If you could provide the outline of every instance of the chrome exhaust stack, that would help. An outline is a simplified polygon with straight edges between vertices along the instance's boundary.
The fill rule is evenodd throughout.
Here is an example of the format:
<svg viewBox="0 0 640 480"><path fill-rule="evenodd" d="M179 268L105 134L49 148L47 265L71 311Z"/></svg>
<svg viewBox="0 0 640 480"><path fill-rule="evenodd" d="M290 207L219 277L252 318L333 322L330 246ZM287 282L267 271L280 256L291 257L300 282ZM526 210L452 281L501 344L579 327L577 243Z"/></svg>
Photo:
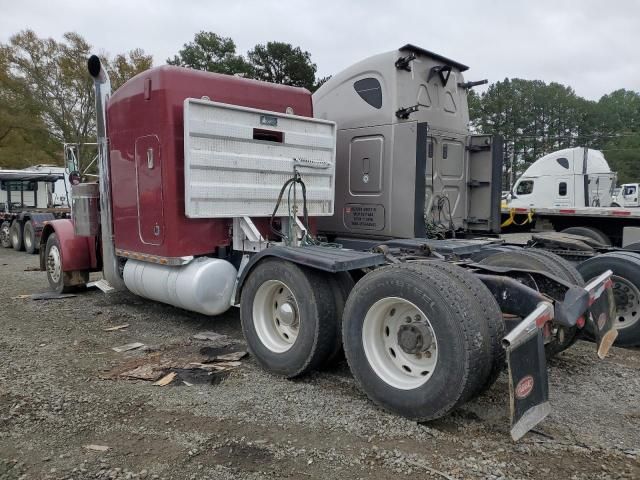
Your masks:
<svg viewBox="0 0 640 480"><path fill-rule="evenodd" d="M92 55L88 60L88 71L94 80L96 109L97 138L98 150L98 165L100 200L100 216L103 269L104 279L116 290L127 290L124 282L119 273L118 259L115 254L111 193L109 147L106 125L106 111L107 103L111 93L111 86L109 77L98 56Z"/></svg>

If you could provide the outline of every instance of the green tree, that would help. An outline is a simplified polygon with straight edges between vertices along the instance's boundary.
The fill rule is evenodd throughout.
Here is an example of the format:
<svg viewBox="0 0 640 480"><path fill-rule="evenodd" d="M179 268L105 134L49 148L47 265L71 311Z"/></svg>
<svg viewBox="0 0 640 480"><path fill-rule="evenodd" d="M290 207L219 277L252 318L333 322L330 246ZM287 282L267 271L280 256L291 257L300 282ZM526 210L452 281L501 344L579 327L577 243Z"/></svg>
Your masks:
<svg viewBox="0 0 640 480"><path fill-rule="evenodd" d="M6 158L28 145L40 152L38 158L45 157L47 162L55 161L62 162L62 142L83 143L94 141L95 121L95 107L92 81L86 70L86 61L91 51L90 45L77 33L66 33L61 42L48 38L39 38L33 31L27 30L12 36L8 44L0 46L3 60L2 75L0 82L0 112L8 112L4 116L0 113L0 147L2 147L2 130L10 131L4 138L12 147ZM151 58L138 49L126 55L118 55L111 64L108 58L103 59L110 71L112 66L116 86L151 65ZM7 159L5 166L19 166L23 161ZM28 163L36 163L31 158ZM20 115L10 113L17 111Z"/></svg>
<svg viewBox="0 0 640 480"><path fill-rule="evenodd" d="M611 168L617 172L618 180L618 184L627 183L634 183L640 181L640 133L627 133L627 134L612 138L607 141L601 149Z"/></svg>
<svg viewBox="0 0 640 480"><path fill-rule="evenodd" d="M318 67L312 62L310 53L288 43L278 42L269 42L265 45L256 45L247 55L252 68L251 74L253 78L269 82L301 87L313 90L318 86L315 76Z"/></svg>
<svg viewBox="0 0 640 480"><path fill-rule="evenodd" d="M244 76L250 76L250 67L242 56L236 54L236 46L234 41L228 37L222 37L212 32L207 32L201 31L195 35L193 42L184 44L182 49L171 59L167 59L167 64L224 74Z"/></svg>
<svg viewBox="0 0 640 480"><path fill-rule="evenodd" d="M138 74L151 68L153 63L153 59L151 55L146 55L143 49L138 48L130 51L126 54L118 54L110 61L108 61L108 67L112 88L114 91L131 78Z"/></svg>
<svg viewBox="0 0 640 480"><path fill-rule="evenodd" d="M555 83L548 84L538 80L506 79L503 81L494 83L481 95L474 94L469 97L470 113L472 127L479 132L501 134L505 140L505 156L504 163L507 168L514 159L514 178L518 176L531 162L546 154L559 149L587 143L592 133L594 102L589 102L576 95L572 88ZM505 184L509 173L505 171Z"/></svg>
<svg viewBox="0 0 640 480"><path fill-rule="evenodd" d="M56 144L50 140L46 127L40 117L36 104L28 98L24 98L14 93L23 89L19 81L9 74L8 48L0 45L0 168L23 168L31 165L57 163L59 159L59 152Z"/></svg>

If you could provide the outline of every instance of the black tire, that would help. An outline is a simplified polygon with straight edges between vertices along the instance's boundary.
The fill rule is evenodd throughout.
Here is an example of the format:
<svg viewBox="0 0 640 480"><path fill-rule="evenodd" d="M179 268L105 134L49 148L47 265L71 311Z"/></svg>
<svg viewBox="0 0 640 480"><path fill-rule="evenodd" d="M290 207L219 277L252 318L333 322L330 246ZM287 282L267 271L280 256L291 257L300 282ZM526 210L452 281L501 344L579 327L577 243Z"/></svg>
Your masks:
<svg viewBox="0 0 640 480"><path fill-rule="evenodd" d="M560 256L551 252L541 249L531 248L526 250L527 252L538 256L546 258L558 266L564 273L564 278L574 284L580 286L584 286L585 284L584 278L573 264Z"/></svg>
<svg viewBox="0 0 640 480"><path fill-rule="evenodd" d="M11 225L10 231L11 243L14 250L19 251L25 250L24 249L23 228L20 222L14 220Z"/></svg>
<svg viewBox="0 0 640 480"><path fill-rule="evenodd" d="M36 240L35 230L31 221L30 220L25 223L23 231L23 240L25 251L30 254L34 254L38 251L38 246Z"/></svg>
<svg viewBox="0 0 640 480"><path fill-rule="evenodd" d="M532 252L532 249L518 249L520 250L500 252L485 258L479 262L481 264L495 266L519 268L546 272L561 278L565 278L565 272L559 265L547 258Z"/></svg>
<svg viewBox="0 0 640 480"><path fill-rule="evenodd" d="M549 273L561 279L580 285L584 285L584 281L573 270L570 264L560 257L550 252L534 250L534 249L523 250L499 253L485 259L480 262L481 264L537 270ZM570 347L577 340L579 331L577 327L569 328L557 327L563 330L549 342L545 346L545 353L547 358L551 358Z"/></svg>
<svg viewBox="0 0 640 480"><path fill-rule="evenodd" d="M618 203L614 202L609 206L614 207L620 208L620 205Z"/></svg>
<svg viewBox="0 0 640 480"><path fill-rule="evenodd" d="M586 280L589 281L608 270L612 271L614 276L622 278L640 290L640 255L634 252L616 251L600 255L589 259L579 265L578 269ZM618 328L618 336L614 345L623 347L634 346L640 346L640 320L633 322L629 327ZM626 316L626 305L620 303L617 297L616 313L621 317ZM636 315L640 317L640 310L639 308L633 316L634 309L629 311L632 320ZM614 294L616 289L616 283L614 278ZM634 294L634 298L638 295Z"/></svg>
<svg viewBox="0 0 640 480"><path fill-rule="evenodd" d="M435 261L420 263L427 268L439 270L460 284L459 293L467 296L467 302L475 306L471 313L479 317L477 321L482 325L484 338L483 343L486 349L487 366L482 369L486 372L478 374L478 386L475 392L470 392L471 398L480 395L492 386L505 366L505 351L502 345L502 340L506 333L506 330L499 305L491 293L477 277L466 269L445 262Z"/></svg>
<svg viewBox="0 0 640 480"><path fill-rule="evenodd" d="M570 227L561 231L560 233L564 233L583 236L590 238L600 243L604 246L611 246L612 243L608 236L598 229L593 227Z"/></svg>
<svg viewBox="0 0 640 480"><path fill-rule="evenodd" d="M12 248L10 234L11 224L9 221L3 221L0 225L0 245L5 248Z"/></svg>
<svg viewBox="0 0 640 480"><path fill-rule="evenodd" d="M259 364L269 372L289 378L302 375L321 366L336 349L338 320L334 303L334 295L327 275L280 259L264 259L251 270L242 290L240 312L242 328L249 350ZM254 317L254 303L260 288L272 280L282 283L294 297L299 325L296 339L286 351L276 352L264 343L256 329Z"/></svg>
<svg viewBox="0 0 640 480"><path fill-rule="evenodd" d="M481 325L476 316L470 314L475 307L466 297L457 294L460 284L444 274L429 275L433 270L402 264L383 267L367 274L355 285L348 299L343 318L343 339L345 354L351 370L360 389L379 406L417 421L427 421L442 417L471 396L478 386L477 366L486 364L486 348L477 338L482 338ZM363 339L363 331L366 315L379 301L401 299L412 304L426 316L435 334L438 353L437 361L425 382L413 388L400 388L385 380L375 371L367 356Z"/></svg>
<svg viewBox="0 0 640 480"><path fill-rule="evenodd" d="M45 248L45 263L47 266L47 279L51 289L55 292L60 293L67 293L73 291L74 287L65 285L64 280L65 276L62 270L62 263L63 261L61 252L62 252L59 240L56 234L52 233L47 240ZM57 255L60 260L60 267L58 271L51 262L55 255L54 250L57 250ZM53 255L52 259L49 258Z"/></svg>
<svg viewBox="0 0 640 480"><path fill-rule="evenodd" d="M349 295L354 285L354 280L348 272L338 272L327 277L333 294L335 306L336 324L336 337L334 349L327 359L327 364L334 364L344 358L342 339L342 319L345 305Z"/></svg>

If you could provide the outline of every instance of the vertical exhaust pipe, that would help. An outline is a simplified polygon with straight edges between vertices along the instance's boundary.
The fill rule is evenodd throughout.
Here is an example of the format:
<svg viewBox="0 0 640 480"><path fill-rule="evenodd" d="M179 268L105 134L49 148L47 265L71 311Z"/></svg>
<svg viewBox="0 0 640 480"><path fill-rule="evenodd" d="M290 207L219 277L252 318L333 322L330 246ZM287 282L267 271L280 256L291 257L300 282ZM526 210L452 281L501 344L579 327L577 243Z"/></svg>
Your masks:
<svg viewBox="0 0 640 480"><path fill-rule="evenodd" d="M98 56L92 55L88 60L88 71L94 80L95 94L98 153L98 165L100 200L100 213L101 235L103 267L103 276L115 290L126 290L125 284L119 272L118 260L115 254L115 248L113 232L113 222L112 211L109 149L106 125L106 112L107 102L111 93L111 86L109 77Z"/></svg>

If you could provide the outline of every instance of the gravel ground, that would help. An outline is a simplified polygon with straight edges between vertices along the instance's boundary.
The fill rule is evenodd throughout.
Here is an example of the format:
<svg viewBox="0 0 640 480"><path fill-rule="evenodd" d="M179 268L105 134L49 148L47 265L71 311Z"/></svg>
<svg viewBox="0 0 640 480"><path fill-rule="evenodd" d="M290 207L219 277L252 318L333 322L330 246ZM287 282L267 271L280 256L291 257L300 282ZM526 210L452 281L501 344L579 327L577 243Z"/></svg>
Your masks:
<svg viewBox="0 0 640 480"><path fill-rule="evenodd" d="M597 361L592 343L579 342L550 365L552 415L517 444L508 437L508 385L504 373L490 391L442 420L423 425L380 411L357 390L344 362L301 380L287 381L262 372L250 357L243 358L240 365L211 376L198 370L178 370L178 379L163 388L148 381L124 379L119 373L150 363L168 367L202 360L206 354L244 349L237 310L213 319L155 303L127 294L106 295L94 289L72 298L40 301L15 296L47 291L45 274L30 269L37 266L37 257L0 248L1 321L0 362L0 479L111 479L142 478L190 479L333 478L410 478L438 479L557 478L586 479L640 478L640 351L615 349L607 360ZM227 335L231 344L221 349L206 340L196 340L191 337L204 329ZM132 342L143 342L146 347L119 354L110 348ZM127 323L129 328L108 332L103 329ZM106 451L90 450L88 444L109 447Z"/></svg>

